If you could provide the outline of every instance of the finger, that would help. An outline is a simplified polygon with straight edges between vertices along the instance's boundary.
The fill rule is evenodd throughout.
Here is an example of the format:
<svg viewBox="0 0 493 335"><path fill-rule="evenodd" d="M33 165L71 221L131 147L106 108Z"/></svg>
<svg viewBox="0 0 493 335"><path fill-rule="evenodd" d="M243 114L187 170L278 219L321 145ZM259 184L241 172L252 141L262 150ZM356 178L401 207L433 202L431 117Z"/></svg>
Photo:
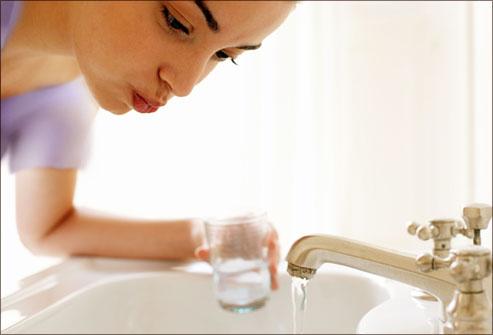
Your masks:
<svg viewBox="0 0 493 335"><path fill-rule="evenodd" d="M273 240L269 242L268 246L268 250L269 260L274 263L276 264L279 262L280 256L280 249L279 245L278 240Z"/></svg>
<svg viewBox="0 0 493 335"><path fill-rule="evenodd" d="M276 255L279 251L279 242L277 234L275 231L271 231L267 239L267 245L269 253L269 257L272 257L270 256L275 255L278 259L278 256Z"/></svg>
<svg viewBox="0 0 493 335"><path fill-rule="evenodd" d="M269 267L270 276L271 280L271 289L273 290L277 290L279 285L278 284L277 265L278 264L270 264Z"/></svg>
<svg viewBox="0 0 493 335"><path fill-rule="evenodd" d="M194 252L194 256L198 259L204 261L209 261L210 252L209 249L203 246L199 246L201 247L197 247Z"/></svg>
<svg viewBox="0 0 493 335"><path fill-rule="evenodd" d="M271 288L275 290L276 289L278 288L278 268L277 263L272 263L269 265L269 269L271 281Z"/></svg>
<svg viewBox="0 0 493 335"><path fill-rule="evenodd" d="M268 245L268 249L269 269L271 276L271 290L277 290L279 286L278 275L278 266L280 255L280 250L279 246L278 237L276 230L271 226L272 228L269 235Z"/></svg>
<svg viewBox="0 0 493 335"><path fill-rule="evenodd" d="M279 246L277 242L278 241L272 241L269 245L269 254L268 258L269 266L269 271L271 275L271 288L274 290L278 288L278 281L277 272L279 257Z"/></svg>
<svg viewBox="0 0 493 335"><path fill-rule="evenodd" d="M273 239L268 242L268 253L270 260L271 258L273 262L278 263L280 258L280 249L279 242L277 238Z"/></svg>
<svg viewBox="0 0 493 335"><path fill-rule="evenodd" d="M271 278L271 289L273 290L277 290L279 287L278 279L277 275L272 277Z"/></svg>

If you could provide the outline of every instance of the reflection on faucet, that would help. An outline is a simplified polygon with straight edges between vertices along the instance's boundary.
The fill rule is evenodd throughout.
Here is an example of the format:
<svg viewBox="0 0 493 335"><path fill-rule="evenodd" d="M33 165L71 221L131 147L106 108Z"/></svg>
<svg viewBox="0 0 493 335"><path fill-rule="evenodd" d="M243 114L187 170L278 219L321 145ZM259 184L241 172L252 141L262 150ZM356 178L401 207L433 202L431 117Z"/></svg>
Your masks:
<svg viewBox="0 0 493 335"><path fill-rule="evenodd" d="M444 269L428 273L420 272L416 265L416 256L386 249L350 239L327 235L312 235L300 238L293 244L286 258L288 265L288 271L291 276L310 279L315 275L317 269L324 263L335 263L392 279L424 290L438 298L442 305L442 316L445 321L445 308L452 300L456 285L450 274Z"/></svg>

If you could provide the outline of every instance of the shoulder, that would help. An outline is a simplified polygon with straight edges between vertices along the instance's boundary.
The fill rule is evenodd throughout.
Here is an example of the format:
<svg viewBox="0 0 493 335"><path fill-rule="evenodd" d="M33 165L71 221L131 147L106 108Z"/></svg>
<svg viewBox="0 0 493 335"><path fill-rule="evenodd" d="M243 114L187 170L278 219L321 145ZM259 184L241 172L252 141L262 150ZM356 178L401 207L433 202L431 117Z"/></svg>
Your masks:
<svg viewBox="0 0 493 335"><path fill-rule="evenodd" d="M93 119L98 109L97 103L91 94L82 76L63 84L50 86L28 92L18 95L2 99L2 114L7 114L9 119L23 119L28 116L32 119L55 117L59 119L86 120L88 121Z"/></svg>

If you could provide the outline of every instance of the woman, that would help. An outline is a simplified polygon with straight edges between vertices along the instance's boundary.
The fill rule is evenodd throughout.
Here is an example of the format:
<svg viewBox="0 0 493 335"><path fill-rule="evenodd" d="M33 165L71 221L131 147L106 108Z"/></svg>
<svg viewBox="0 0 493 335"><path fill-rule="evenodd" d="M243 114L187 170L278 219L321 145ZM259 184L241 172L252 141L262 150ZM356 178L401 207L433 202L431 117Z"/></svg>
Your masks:
<svg viewBox="0 0 493 335"><path fill-rule="evenodd" d="M263 39L281 24L294 6L294 2L149 1L143 2L2 2L2 58L1 75L2 158L8 156L11 170L16 173L16 203L17 225L21 240L32 252L55 255L93 255L115 257L168 259L185 259L193 256L206 260L209 254L203 245L203 223L199 218L169 221L142 221L109 217L75 208L73 204L77 170L83 166L88 134L98 105L114 114L123 114L133 110L140 113L154 113L174 96L184 97L220 62L228 59L232 61L243 52L259 48ZM277 237L273 229L269 244L270 256L271 286L277 289L276 268L278 257Z"/></svg>

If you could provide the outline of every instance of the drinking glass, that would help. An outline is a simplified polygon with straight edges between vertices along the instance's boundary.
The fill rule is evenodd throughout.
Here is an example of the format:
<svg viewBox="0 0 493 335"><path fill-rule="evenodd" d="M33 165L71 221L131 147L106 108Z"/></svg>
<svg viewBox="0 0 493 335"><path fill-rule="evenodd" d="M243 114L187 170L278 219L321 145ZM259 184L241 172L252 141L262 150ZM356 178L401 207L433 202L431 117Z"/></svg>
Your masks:
<svg viewBox="0 0 493 335"><path fill-rule="evenodd" d="M214 218L205 220L205 227L206 237L210 252L210 262L213 268L213 284L215 295L220 305L226 310L238 313L244 313L256 310L264 306L269 297L270 291L270 274L268 268L268 256L267 237L270 230L270 226L265 212L252 213L224 218Z"/></svg>

